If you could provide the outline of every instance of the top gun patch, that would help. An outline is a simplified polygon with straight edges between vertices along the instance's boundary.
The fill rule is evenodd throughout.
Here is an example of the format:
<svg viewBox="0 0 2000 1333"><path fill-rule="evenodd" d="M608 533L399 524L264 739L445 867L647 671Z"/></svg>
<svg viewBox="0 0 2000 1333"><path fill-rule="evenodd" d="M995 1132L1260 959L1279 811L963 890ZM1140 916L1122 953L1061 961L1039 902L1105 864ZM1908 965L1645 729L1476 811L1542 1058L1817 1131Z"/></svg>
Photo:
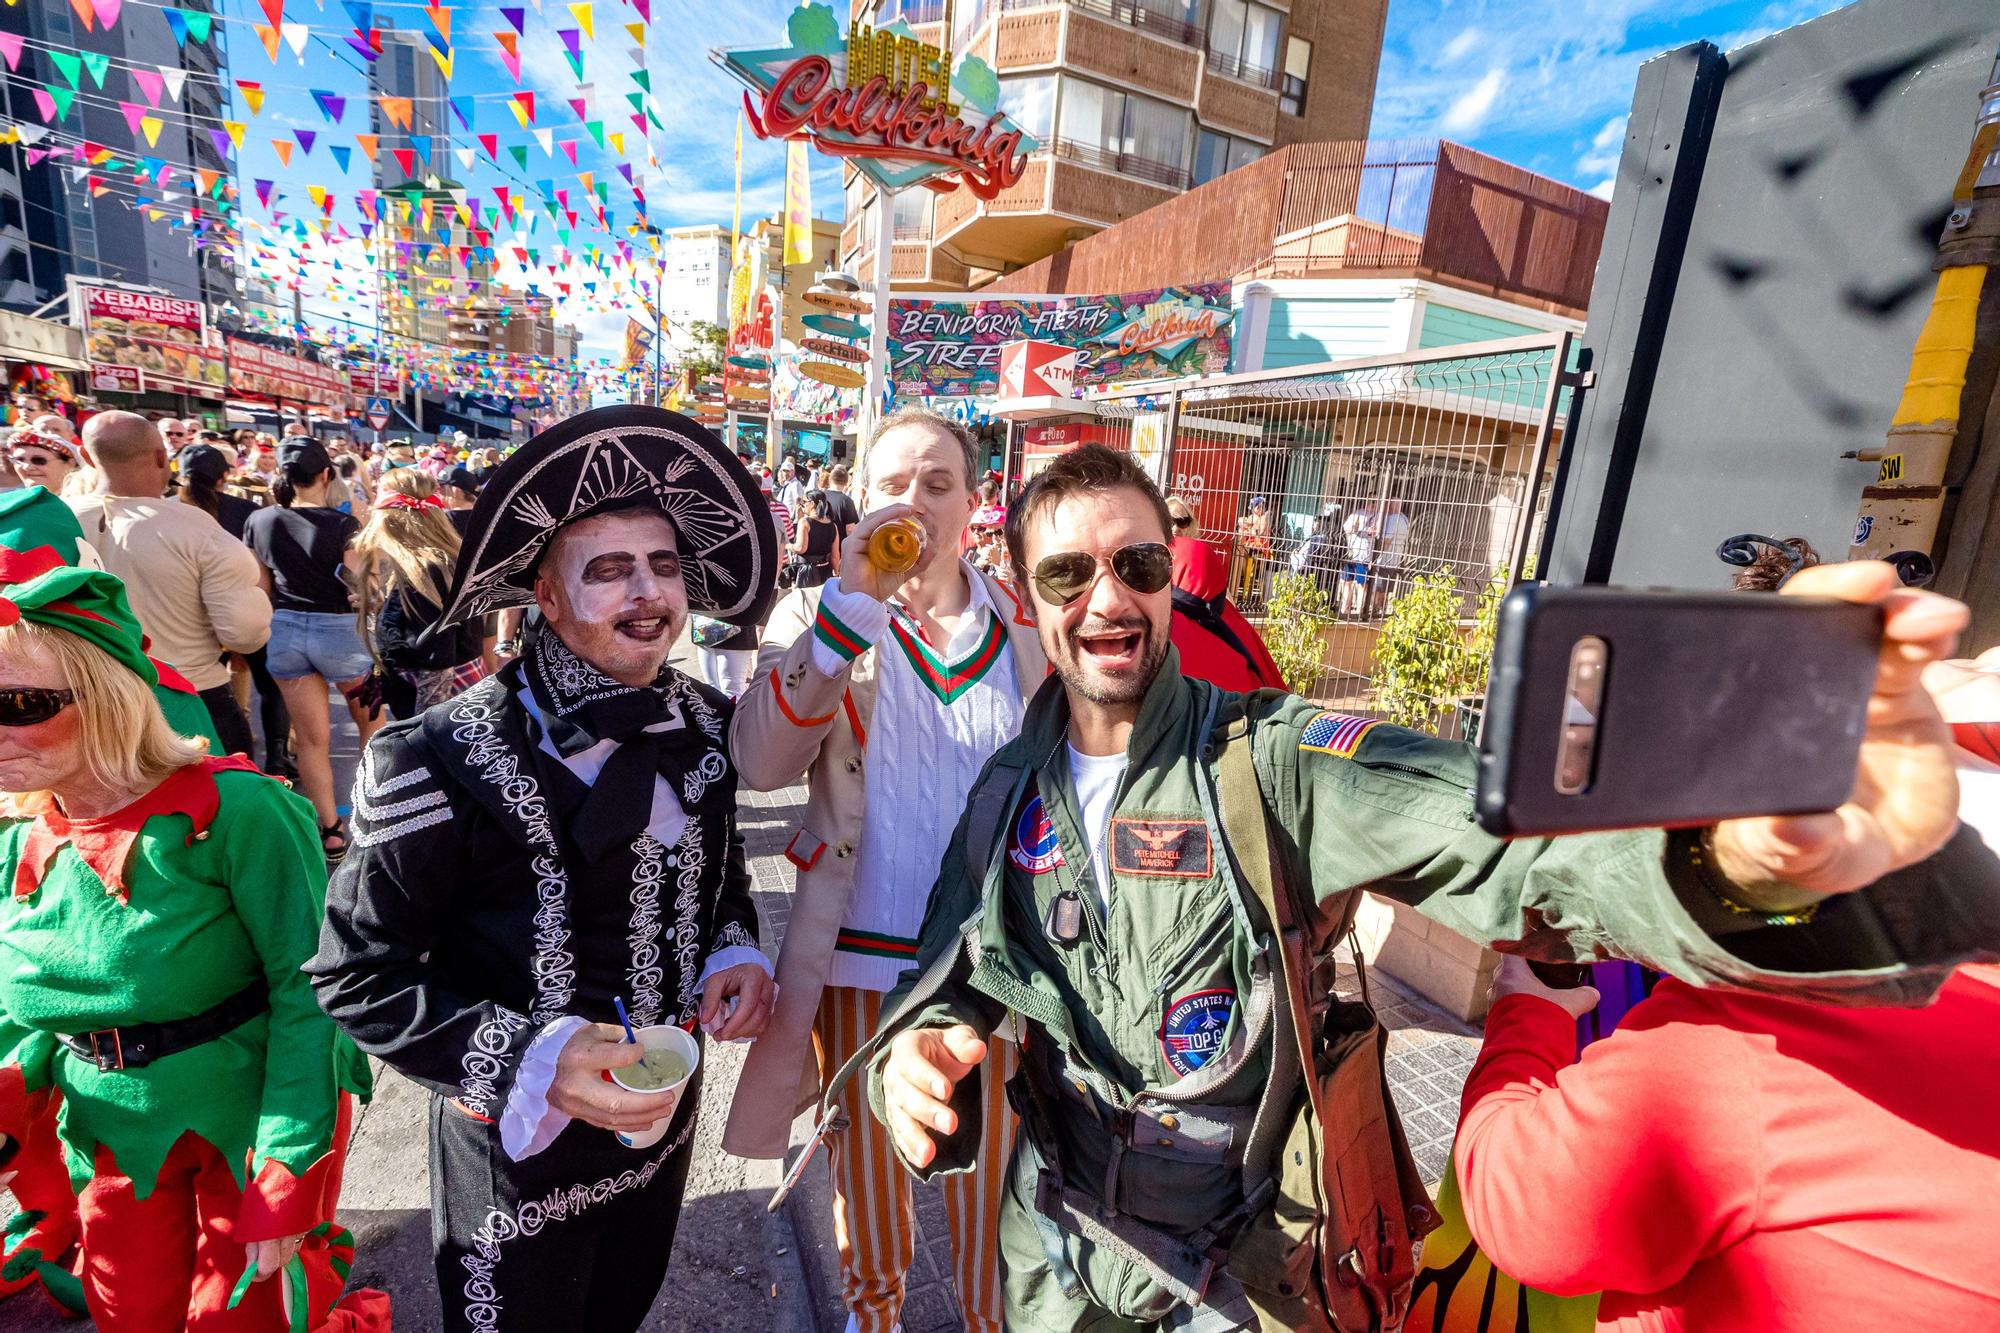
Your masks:
<svg viewBox="0 0 2000 1333"><path fill-rule="evenodd" d="M1048 873L1064 862L1058 837L1041 795L1031 787L1031 796L1022 806L1013 823L1008 842L1008 857L1015 866L1031 874L1038 875Z"/></svg>
<svg viewBox="0 0 2000 1333"><path fill-rule="evenodd" d="M1111 869L1120 874L1176 878L1207 878L1212 872L1212 846L1207 822L1200 818L1118 818L1111 820Z"/></svg>
<svg viewBox="0 0 2000 1333"><path fill-rule="evenodd" d="M1333 712L1323 712L1311 720L1301 733L1299 749L1327 753L1346 758L1353 757L1367 733L1380 723L1376 721Z"/></svg>

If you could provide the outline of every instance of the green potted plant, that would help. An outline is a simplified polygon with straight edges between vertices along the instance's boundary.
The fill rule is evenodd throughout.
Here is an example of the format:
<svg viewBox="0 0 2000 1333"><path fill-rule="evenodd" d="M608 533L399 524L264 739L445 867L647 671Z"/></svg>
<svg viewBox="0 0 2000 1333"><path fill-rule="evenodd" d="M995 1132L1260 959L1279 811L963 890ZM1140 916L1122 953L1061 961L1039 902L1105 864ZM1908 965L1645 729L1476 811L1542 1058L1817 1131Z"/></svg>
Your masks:
<svg viewBox="0 0 2000 1333"><path fill-rule="evenodd" d="M1288 572L1275 576L1262 631L1266 647L1289 689L1298 694L1306 695L1322 671L1325 658L1325 634L1333 619L1331 603L1325 591L1309 576Z"/></svg>

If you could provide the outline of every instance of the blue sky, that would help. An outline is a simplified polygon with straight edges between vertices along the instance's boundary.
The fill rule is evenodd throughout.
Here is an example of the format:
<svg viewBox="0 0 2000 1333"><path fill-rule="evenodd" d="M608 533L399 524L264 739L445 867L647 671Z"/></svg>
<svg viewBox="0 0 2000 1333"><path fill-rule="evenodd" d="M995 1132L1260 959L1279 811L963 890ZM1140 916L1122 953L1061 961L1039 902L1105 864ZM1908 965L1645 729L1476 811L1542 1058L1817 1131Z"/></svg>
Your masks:
<svg viewBox="0 0 2000 1333"><path fill-rule="evenodd" d="M1728 50L1839 7L1842 0L1562 0L1391 0L1370 133L1372 137L1433 136L1448 138L1584 189L1609 195L1639 65L1661 51L1702 39Z"/></svg>
<svg viewBox="0 0 2000 1333"><path fill-rule="evenodd" d="M624 156L599 148L565 100L580 92L559 34L580 25L563 0L518 0L525 12L519 85L507 69L492 33L512 30L494 0L455 4L452 15L452 96L472 98L471 131L452 119L452 150L477 147L477 134L497 134L498 162L478 153L469 172L455 156L438 155L433 169L470 187L475 202L491 203L495 187L523 195L534 212L544 181L570 192L573 205L587 197L578 176L587 172L611 183L611 234L582 217L569 242L574 251L633 241L626 229L637 215L633 192L616 172L620 160L631 164L652 224L663 227L731 221L733 150L740 87L707 60L710 45L767 45L780 35L792 5L784 0L732 0L724 5L654 0L642 58L653 82L650 104L663 129L648 126L645 138L631 120L627 94L642 91L630 76L640 65L624 25L641 19L628 0L594 0L594 38L579 38L584 82L594 89L592 116L627 134ZM318 218L309 188L320 186L336 196L332 219L356 232L355 194L373 186L373 168L359 150L342 170L329 149L370 131L366 63L345 41L347 19L341 5L290 0L284 17L309 29L301 56L282 43L273 62L253 28L266 20L257 0L222 0L232 79L262 83L265 97L257 115L240 99L235 114L250 126L237 159L244 213L248 219ZM745 134L743 153L743 219L776 212L783 200L783 147ZM582 301L563 313L582 328L593 355L613 351L626 316L617 297L595 311ZM838 218L842 206L838 164L814 156L814 213ZM502 225L495 242L518 241L550 258L561 244L545 212L527 229ZM367 320L367 312L321 297L330 269L317 263L307 271L308 306L317 314ZM423 4L390 0L372 5L375 23L431 32ZM524 129L508 104L517 87L535 92L535 122ZM318 136L310 151L295 145L287 166L270 140L294 138L300 129ZM331 124L311 94L317 89L347 99L340 121ZM367 265L359 243L325 251L315 240L312 254L339 253L344 265ZM277 184L268 209L256 200L258 179ZM556 152L545 152L535 130L551 130ZM508 153L513 144L528 148L525 170ZM576 144L575 166L561 148L565 139Z"/></svg>
<svg viewBox="0 0 2000 1333"><path fill-rule="evenodd" d="M1586 189L1608 193L1638 65L1661 50L1702 38L1730 48L1837 7L1833 0L1565 0L1559 11L1547 0L1391 0L1372 126L1373 137L1445 136ZM707 59L709 47L771 44L780 34L792 0L655 0L642 58L652 77L652 106L663 126L643 142L627 117L636 55L622 25L639 20L630 0L593 0L594 38L579 42L597 117L628 132L627 154L656 226L729 222L739 87ZM485 202L497 186L525 195L532 210L543 181L582 199L580 172L611 180L612 235L584 220L569 239L575 251L630 239L624 228L635 216L632 193L615 173L618 157L595 146L564 99L579 91L558 33L579 26L564 0L526 0L520 85L508 74L491 33L508 28L496 0L479 0L453 8L453 95L473 98L472 133L453 125L455 149L474 145L476 132L500 135L500 163L479 156L470 173L443 157L439 172L459 177ZM267 100L250 122L238 164L246 217L317 215L307 188L318 184L336 195L333 219L355 228L354 194L372 185L370 165L358 150L342 172L328 148L369 130L365 62L345 45L343 4L290 0L284 17L309 29L302 58L282 44L272 62L251 27L265 20L257 0L222 0L233 77L262 82ZM770 214L782 201L783 147L745 135L744 214ZM587 354L608 354L624 324L624 294L607 291L564 312L584 330ZM815 154L814 212L838 218L841 206L838 165ZM428 31L423 4L384 0L374 6L375 22ZM554 255L560 243L545 213L529 229L501 227L500 236ZM536 124L523 130L507 106L517 85L536 92ZM300 130L321 135L311 152L296 148L285 167L269 141ZM331 125L309 95L315 88L347 98L342 121ZM278 192L268 211L254 199L255 180L275 180ZM551 130L557 152L546 154L533 129ZM507 146L527 146L527 168L516 168ZM356 244L340 250L349 264L366 264ZM559 146L574 140L579 159L573 167ZM308 277L309 294L323 286L325 268ZM309 304L330 315L336 307L324 299Z"/></svg>

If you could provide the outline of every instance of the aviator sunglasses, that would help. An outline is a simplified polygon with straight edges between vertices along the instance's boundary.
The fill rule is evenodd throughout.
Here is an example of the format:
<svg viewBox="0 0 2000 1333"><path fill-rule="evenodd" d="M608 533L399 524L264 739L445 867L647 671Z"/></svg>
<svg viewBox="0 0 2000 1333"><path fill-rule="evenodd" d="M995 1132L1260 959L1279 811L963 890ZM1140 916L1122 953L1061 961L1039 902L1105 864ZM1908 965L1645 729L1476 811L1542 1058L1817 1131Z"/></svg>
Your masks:
<svg viewBox="0 0 2000 1333"><path fill-rule="evenodd" d="M1048 555L1038 562L1033 572L1033 580L1043 599L1053 605L1066 606L1087 592L1098 578L1099 558L1086 552L1070 551ZM1127 544L1112 552L1107 559L1111 571L1126 587L1139 594L1155 594L1167 586L1172 576L1172 552L1168 546L1155 542Z"/></svg>
<svg viewBox="0 0 2000 1333"><path fill-rule="evenodd" d="M52 719L76 699L75 691L66 689L16 688L0 690L0 727L14 727L35 725Z"/></svg>

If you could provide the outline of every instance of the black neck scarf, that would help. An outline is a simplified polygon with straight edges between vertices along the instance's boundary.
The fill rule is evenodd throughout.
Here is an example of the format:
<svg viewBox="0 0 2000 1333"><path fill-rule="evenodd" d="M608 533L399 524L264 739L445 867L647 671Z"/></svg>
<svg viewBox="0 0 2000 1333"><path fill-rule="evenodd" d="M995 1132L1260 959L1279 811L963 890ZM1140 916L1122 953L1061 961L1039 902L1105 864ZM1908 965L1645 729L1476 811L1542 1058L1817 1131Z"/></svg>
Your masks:
<svg viewBox="0 0 2000 1333"><path fill-rule="evenodd" d="M523 669L552 744L566 758L607 740L616 743L569 831L588 860L597 862L613 849L630 844L651 821L655 774L669 780L690 820L722 800L732 799L730 785L717 781L727 773L718 723L679 673L666 666L651 686L626 686L580 658L544 622L528 634Z"/></svg>

